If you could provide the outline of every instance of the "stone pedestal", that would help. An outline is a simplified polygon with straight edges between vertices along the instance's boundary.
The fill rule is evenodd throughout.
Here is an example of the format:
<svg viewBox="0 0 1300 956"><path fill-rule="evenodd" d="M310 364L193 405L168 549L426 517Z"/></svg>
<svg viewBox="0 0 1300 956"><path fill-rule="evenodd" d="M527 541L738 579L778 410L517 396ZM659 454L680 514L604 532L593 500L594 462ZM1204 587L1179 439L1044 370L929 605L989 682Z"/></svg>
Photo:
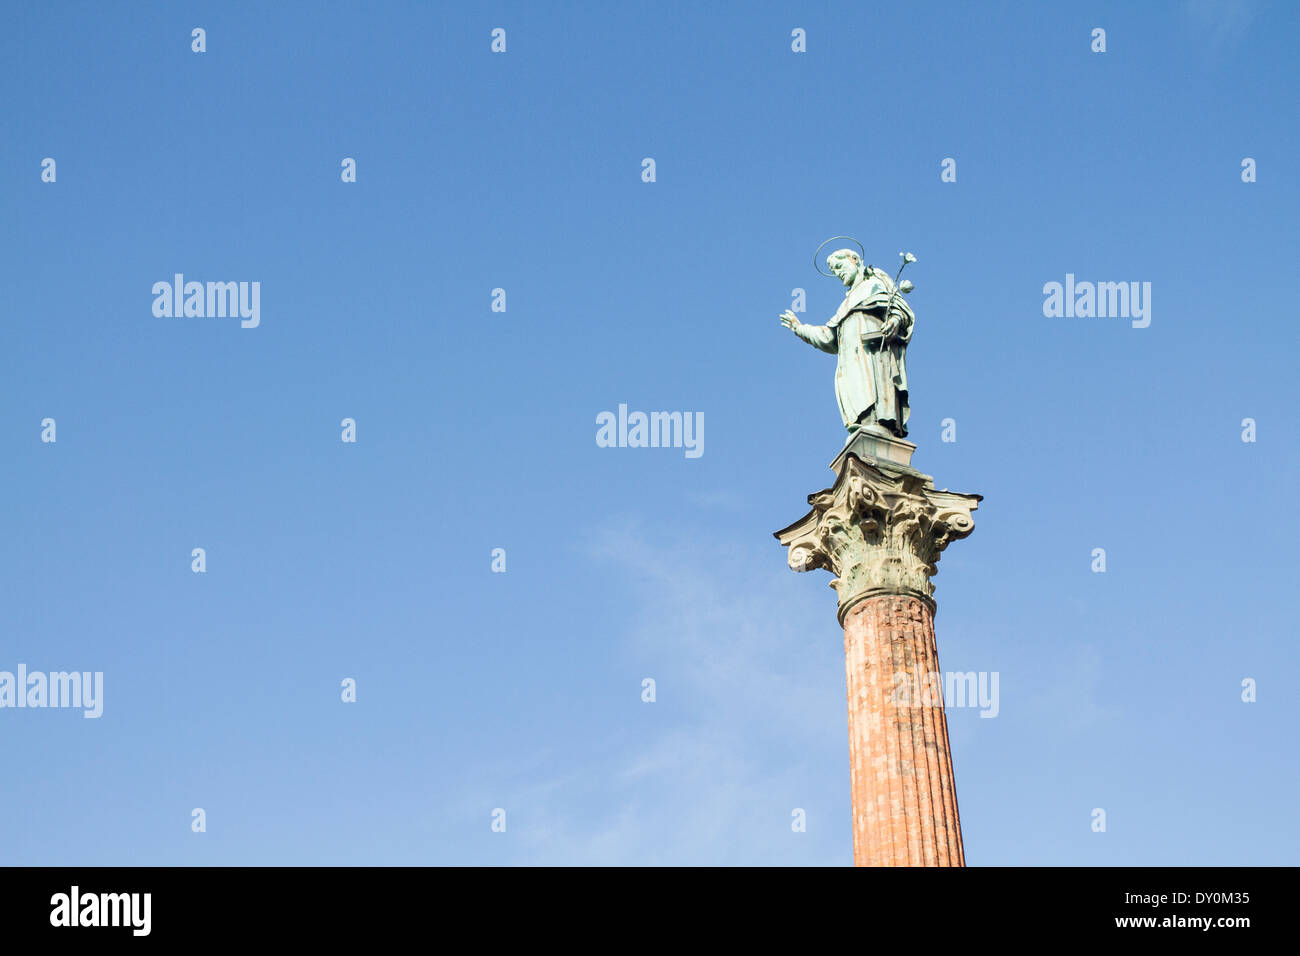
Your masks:
<svg viewBox="0 0 1300 956"><path fill-rule="evenodd" d="M831 488L809 496L812 511L775 535L788 549L788 564L795 570L830 569L845 641L855 865L965 865L945 716L933 626L933 577L940 554L950 542L970 535L980 496L935 490L931 478L910 467L912 443L873 431L857 433L831 465L837 477Z"/></svg>

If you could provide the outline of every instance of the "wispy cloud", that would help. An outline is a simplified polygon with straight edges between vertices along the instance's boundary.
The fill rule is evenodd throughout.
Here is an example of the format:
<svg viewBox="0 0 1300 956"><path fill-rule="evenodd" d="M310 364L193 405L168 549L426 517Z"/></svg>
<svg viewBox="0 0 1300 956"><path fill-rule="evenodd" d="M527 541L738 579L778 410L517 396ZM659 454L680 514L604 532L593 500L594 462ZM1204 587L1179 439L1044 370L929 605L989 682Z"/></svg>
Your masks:
<svg viewBox="0 0 1300 956"><path fill-rule="evenodd" d="M749 541L732 543L732 549L686 535L664 544L663 528L652 535L632 521L601 528L586 541L586 555L625 582L632 596L622 650L640 660L653 660L661 700L653 705L656 726L620 748L526 784L514 799L529 808L529 824L517 833L518 863L563 864L844 864L851 863L841 637L834 617L834 596L789 573L776 543L765 552ZM808 833L792 833L790 812L799 806L809 813ZM816 606L824 626L811 633L805 628Z"/></svg>
<svg viewBox="0 0 1300 956"><path fill-rule="evenodd" d="M1191 27L1204 41L1207 47L1217 51L1236 46L1247 35L1262 5L1254 0L1189 0L1183 6L1184 14Z"/></svg>

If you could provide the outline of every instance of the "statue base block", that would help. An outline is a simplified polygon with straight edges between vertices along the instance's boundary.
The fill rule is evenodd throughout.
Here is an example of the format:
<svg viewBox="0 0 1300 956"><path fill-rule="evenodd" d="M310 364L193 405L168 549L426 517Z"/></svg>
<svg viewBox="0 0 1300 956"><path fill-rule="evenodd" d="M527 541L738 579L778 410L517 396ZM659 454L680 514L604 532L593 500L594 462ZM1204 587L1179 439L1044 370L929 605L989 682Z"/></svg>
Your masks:
<svg viewBox="0 0 1300 956"><path fill-rule="evenodd" d="M886 471L904 472L916 475L922 474L909 465L917 445L893 435L877 424L858 429L851 435L845 446L829 466L838 476L843 469L844 460L850 453L863 462Z"/></svg>

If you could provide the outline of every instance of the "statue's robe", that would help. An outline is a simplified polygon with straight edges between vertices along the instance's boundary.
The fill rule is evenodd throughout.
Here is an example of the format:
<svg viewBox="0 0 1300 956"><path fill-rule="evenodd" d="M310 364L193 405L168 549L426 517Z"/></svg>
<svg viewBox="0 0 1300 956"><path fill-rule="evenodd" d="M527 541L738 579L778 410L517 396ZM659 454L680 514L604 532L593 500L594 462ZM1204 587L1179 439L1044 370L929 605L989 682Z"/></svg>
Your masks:
<svg viewBox="0 0 1300 956"><path fill-rule="evenodd" d="M900 294L891 297L895 287L889 276L877 269L854 284L833 317L824 326L802 324L795 329L796 335L823 351L838 354L835 389L844 425L852 432L860 425L878 423L897 436L904 438L909 415L905 353L914 325L914 314ZM898 323L897 330L882 347L880 332L883 326L887 306Z"/></svg>

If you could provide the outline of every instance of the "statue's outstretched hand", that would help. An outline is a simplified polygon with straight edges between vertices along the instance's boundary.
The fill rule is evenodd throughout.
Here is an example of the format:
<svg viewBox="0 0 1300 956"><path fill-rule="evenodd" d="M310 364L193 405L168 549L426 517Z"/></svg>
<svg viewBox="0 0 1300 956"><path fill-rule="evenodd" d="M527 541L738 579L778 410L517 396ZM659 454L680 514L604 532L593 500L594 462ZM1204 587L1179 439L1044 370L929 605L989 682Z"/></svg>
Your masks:
<svg viewBox="0 0 1300 956"><path fill-rule="evenodd" d="M782 325L792 331L798 328L801 323L795 314L791 310L787 310L779 316Z"/></svg>

